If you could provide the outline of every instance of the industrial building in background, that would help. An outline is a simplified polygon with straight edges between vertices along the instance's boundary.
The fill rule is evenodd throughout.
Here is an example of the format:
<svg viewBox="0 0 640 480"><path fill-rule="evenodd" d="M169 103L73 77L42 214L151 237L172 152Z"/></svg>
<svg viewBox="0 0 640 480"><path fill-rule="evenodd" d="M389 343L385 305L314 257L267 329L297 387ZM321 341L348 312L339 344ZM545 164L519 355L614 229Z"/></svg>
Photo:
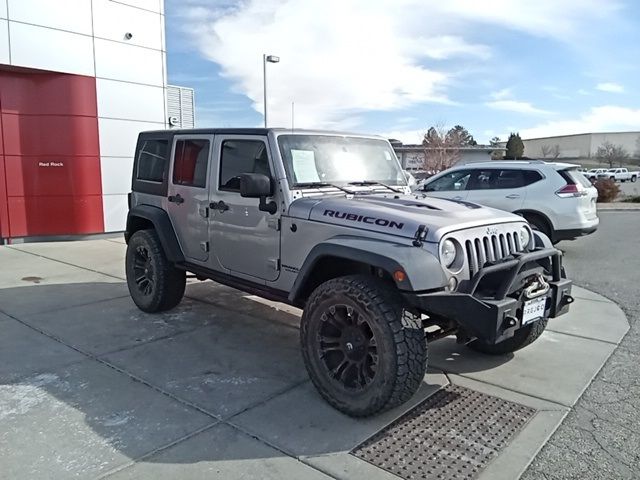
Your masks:
<svg viewBox="0 0 640 480"><path fill-rule="evenodd" d="M140 131L193 125L193 90L172 87L168 106L163 0L1 0L0 9L0 242L24 237L87 234L124 230L128 195L131 185L131 171L137 136Z"/></svg>
<svg viewBox="0 0 640 480"><path fill-rule="evenodd" d="M535 138L523 138L524 148L524 155L530 158L549 159L557 158L583 160L590 159L597 161L597 149L607 143L621 147L629 158L640 158L640 131L629 131L627 132L610 132L588 133L566 135ZM506 142L501 142L500 146L505 146Z"/></svg>

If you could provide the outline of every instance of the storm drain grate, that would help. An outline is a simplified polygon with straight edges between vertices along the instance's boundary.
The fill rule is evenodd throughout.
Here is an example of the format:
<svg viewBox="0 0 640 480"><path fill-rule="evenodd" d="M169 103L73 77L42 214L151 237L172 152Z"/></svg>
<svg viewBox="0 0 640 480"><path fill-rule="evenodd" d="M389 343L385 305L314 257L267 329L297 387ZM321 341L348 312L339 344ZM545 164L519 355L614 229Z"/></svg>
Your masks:
<svg viewBox="0 0 640 480"><path fill-rule="evenodd" d="M389 472L408 480L419 479L473 479L510 441L535 413L534 409L459 386L447 386L428 398L388 426L355 448L351 454Z"/></svg>

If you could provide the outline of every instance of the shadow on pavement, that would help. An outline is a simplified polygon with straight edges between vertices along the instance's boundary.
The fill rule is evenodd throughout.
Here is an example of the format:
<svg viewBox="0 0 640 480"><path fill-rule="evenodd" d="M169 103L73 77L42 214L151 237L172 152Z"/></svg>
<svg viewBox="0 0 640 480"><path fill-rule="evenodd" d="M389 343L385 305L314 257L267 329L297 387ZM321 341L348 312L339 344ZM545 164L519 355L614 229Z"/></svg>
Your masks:
<svg viewBox="0 0 640 480"><path fill-rule="evenodd" d="M279 304L270 304L235 290L209 282L188 285L185 300L173 311L152 315L139 311L127 295L125 282L98 283L38 284L0 290L0 318L0 456L0 461L9 477L51 478L75 475L94 476L161 449L160 454L145 457L144 463L228 462L286 457L283 453L256 440L251 435L267 438L288 453L320 455L352 448L442 386L428 377L411 404L374 418L354 420L330 408L311 386L299 352L299 311ZM246 434L218 421L223 420L250 433ZM186 441L164 448L186 437Z"/></svg>

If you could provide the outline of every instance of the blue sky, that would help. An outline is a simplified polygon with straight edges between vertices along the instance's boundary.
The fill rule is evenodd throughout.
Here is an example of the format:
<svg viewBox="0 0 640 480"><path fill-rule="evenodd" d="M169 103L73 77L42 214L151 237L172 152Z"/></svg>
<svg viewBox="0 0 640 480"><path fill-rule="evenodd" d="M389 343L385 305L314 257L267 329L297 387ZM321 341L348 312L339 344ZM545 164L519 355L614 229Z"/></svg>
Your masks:
<svg viewBox="0 0 640 480"><path fill-rule="evenodd" d="M640 130L640 2L633 0L446 0L248 0L237 2L225 0L166 0L168 82L196 89L197 126L233 127L262 125L262 53L279 55L282 62L268 66L270 126L291 126L291 103L295 102L295 127L326 128L375 133L416 144L428 126L464 125L482 143L495 136L505 139L510 131L520 131L524 138L594 131Z"/></svg>

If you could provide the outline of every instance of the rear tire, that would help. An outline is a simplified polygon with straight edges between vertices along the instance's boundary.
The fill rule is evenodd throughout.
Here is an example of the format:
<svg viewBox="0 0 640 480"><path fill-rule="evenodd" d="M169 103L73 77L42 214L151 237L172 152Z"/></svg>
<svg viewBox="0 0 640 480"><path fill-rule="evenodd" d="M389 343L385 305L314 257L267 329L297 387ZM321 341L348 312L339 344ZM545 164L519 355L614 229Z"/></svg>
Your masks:
<svg viewBox="0 0 640 480"><path fill-rule="evenodd" d="M631 178L631 182L636 182L637 180L637 176L632 176Z"/></svg>
<svg viewBox="0 0 640 480"><path fill-rule="evenodd" d="M427 343L420 317L415 316L405 310L402 299L394 289L378 279L363 275L352 275L329 280L316 288L308 300L301 321L301 344L305 365L311 379L321 396L336 409L350 416L365 417L393 408L407 401L418 389L425 375L427 362Z"/></svg>
<svg viewBox="0 0 640 480"><path fill-rule="evenodd" d="M496 344L489 344L478 339L469 343L467 347L479 352L492 355L503 355L517 351L529 345L539 338L545 330L549 319L541 319L520 329L515 332L513 337Z"/></svg>
<svg viewBox="0 0 640 480"><path fill-rule="evenodd" d="M551 241L554 246L558 241L554 239L554 232L552 228L549 224L545 219L538 215L534 214L525 213L523 216L531 226L533 230L536 230L546 235Z"/></svg>
<svg viewBox="0 0 640 480"><path fill-rule="evenodd" d="M186 283L186 272L175 268L168 260L162 248L159 238L154 230L139 230L132 235L128 243L126 255L126 273L128 289L134 302L142 311L150 313L165 311L173 308L179 304L184 294Z"/></svg>

